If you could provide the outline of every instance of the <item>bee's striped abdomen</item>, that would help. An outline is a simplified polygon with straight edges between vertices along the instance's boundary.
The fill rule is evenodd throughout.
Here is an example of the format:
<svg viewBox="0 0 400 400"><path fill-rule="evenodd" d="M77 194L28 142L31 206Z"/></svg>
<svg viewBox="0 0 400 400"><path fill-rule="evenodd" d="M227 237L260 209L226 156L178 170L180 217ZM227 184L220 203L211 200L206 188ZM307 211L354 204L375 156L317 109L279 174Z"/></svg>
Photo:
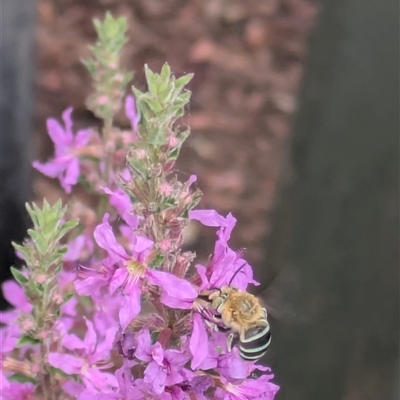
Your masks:
<svg viewBox="0 0 400 400"><path fill-rule="evenodd" d="M256 360L262 357L266 353L269 346L271 342L271 336L270 327L266 319L265 323L255 328L253 328L247 331L240 337L239 350L241 357L246 360Z"/></svg>

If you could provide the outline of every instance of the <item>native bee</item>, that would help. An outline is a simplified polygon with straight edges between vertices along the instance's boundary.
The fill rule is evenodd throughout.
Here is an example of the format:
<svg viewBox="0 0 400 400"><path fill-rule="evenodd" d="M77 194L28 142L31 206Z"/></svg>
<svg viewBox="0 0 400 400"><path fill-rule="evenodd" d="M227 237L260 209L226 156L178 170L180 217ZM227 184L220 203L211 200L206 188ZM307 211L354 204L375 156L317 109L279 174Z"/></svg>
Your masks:
<svg viewBox="0 0 400 400"><path fill-rule="evenodd" d="M238 344L239 353L242 358L249 361L254 361L259 359L266 353L271 341L271 337L270 326L267 319L267 310L260 303L259 299L255 296L245 291L240 290L230 285L236 274L242 269L243 265L235 273L227 286L216 289L205 291L201 294L201 298L206 299L210 304L215 313L212 318L219 331L230 331L227 344L229 352L233 345Z"/></svg>

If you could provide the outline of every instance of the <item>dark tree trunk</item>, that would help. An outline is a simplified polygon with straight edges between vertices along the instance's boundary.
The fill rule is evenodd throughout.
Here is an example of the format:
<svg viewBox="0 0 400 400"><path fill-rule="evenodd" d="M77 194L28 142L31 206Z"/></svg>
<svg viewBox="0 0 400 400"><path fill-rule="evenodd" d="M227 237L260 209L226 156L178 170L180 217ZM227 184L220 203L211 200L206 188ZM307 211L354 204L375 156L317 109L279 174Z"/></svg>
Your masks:
<svg viewBox="0 0 400 400"><path fill-rule="evenodd" d="M1 38L0 42L1 64L0 68L1 72L0 129L0 261L0 283L11 277L9 267L17 262L10 241L22 241L25 236L27 220L24 203L30 199L30 159L32 124L34 62L33 44L35 11L35 0L13 0L3 2L1 6ZM4 300L0 294L0 309L5 306Z"/></svg>
<svg viewBox="0 0 400 400"><path fill-rule="evenodd" d="M289 156L293 180L283 188L277 207L274 231L268 245L267 262L272 270L282 270L273 285L282 298L282 302L296 309L296 316L272 321L273 341L267 363L271 365L282 388L278 400L375 400L398 399L399 315L399 176L398 19L398 6L395 0L321 0L321 11L318 25L314 33ZM277 246L283 240L289 243L287 247Z"/></svg>

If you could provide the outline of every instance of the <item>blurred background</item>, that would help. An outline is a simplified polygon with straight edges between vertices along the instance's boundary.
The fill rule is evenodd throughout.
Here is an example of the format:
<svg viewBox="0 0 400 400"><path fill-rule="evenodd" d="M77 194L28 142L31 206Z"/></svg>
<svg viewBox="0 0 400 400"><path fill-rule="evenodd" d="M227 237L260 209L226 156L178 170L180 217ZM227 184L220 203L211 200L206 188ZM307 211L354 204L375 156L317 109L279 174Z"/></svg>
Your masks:
<svg viewBox="0 0 400 400"><path fill-rule="evenodd" d="M23 204L26 200L46 198L51 201L63 196L58 184L30 170L31 159L46 160L53 150L45 129L45 118L58 117L71 104L76 128L98 124L94 116L83 107L91 88L89 77L80 60L88 55L87 47L96 39L91 19L104 17L105 10L128 18L130 41L124 54L124 67L135 71L133 84L144 89L143 63L157 70L167 61L176 75L193 72L192 99L185 122L193 129L177 166L181 172L198 175L198 185L204 193L201 208L213 208L224 214L231 212L239 220L231 242L232 248L244 248L261 286L255 289L270 309L274 342L264 362L272 367L276 380L282 387L277 400L363 400L399 398L399 189L398 2L391 0L214 0L15 0L2 4L1 77L1 193L0 212L2 280L9 276L7 266L14 262L9 240L22 240L26 227ZM203 258L212 252L216 232L195 227L188 232L187 244ZM116 122L120 127L129 127L122 112Z"/></svg>

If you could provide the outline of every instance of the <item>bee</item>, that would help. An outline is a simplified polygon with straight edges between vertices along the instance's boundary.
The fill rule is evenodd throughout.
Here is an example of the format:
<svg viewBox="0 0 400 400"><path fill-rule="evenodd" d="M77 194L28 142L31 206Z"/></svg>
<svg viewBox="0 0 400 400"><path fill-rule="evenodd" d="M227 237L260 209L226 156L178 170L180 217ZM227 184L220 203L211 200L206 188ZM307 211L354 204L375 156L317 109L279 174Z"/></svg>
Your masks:
<svg viewBox="0 0 400 400"><path fill-rule="evenodd" d="M231 286L232 281L237 274L244 266L245 264L235 272L228 285L222 287L218 289L214 289L202 292L201 297L207 299L213 309L217 314L212 317L219 331L230 331L227 341L228 352L232 350L232 346L238 344L239 353L242 358L249 361L254 361L259 359L266 354L268 348L271 342L271 334L267 311L260 303L259 299L254 295Z"/></svg>

